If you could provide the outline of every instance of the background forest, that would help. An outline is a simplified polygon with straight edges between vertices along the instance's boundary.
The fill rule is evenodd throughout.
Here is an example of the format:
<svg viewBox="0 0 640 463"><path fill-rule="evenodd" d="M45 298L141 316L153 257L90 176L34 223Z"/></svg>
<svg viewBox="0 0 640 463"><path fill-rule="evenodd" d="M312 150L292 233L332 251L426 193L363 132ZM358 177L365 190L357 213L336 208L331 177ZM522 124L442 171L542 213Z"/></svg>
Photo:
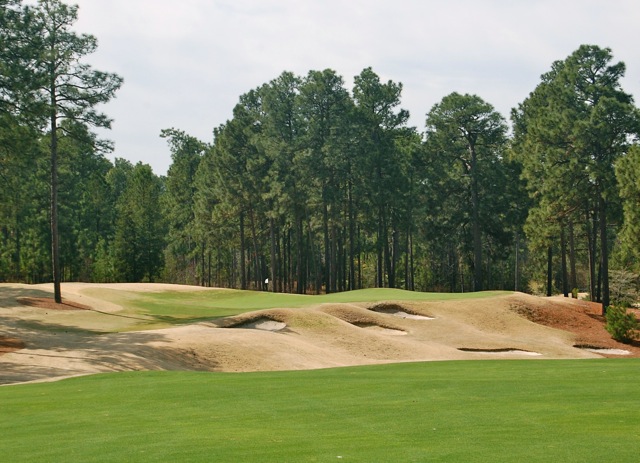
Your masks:
<svg viewBox="0 0 640 463"><path fill-rule="evenodd" d="M510 123L480 96L454 92L426 111L424 128L408 127L408 112L402 109L402 83L381 80L371 67L363 70L348 89L343 78L330 68L300 76L286 72L240 96L231 119L213 129L213 140L200 140L172 127L161 132L170 147L173 162L166 176L156 176L149 165L105 157L113 148L92 133L92 127L109 127L110 120L94 108L112 98L123 81L119 76L90 69L81 59L96 48L95 38L72 32L78 10L55 0L44 0L29 8L17 0L2 0L0 30L0 281L49 282L57 272L59 281L129 282L152 281L301 293L342 291L367 287L392 287L426 291L470 291L504 289L547 293L585 291L605 306L633 290L640 268L640 114L631 97L620 86L626 66L614 60L611 49L584 44L566 58L552 63L537 85L510 114Z"/></svg>

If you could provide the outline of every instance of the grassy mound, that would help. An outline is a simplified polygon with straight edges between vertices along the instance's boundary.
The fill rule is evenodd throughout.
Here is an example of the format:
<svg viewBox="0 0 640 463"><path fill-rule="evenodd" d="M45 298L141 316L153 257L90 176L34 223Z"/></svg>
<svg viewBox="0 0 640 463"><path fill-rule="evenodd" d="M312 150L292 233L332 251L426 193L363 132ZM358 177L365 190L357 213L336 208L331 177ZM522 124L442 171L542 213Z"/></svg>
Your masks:
<svg viewBox="0 0 640 463"><path fill-rule="evenodd" d="M153 329L163 325L180 324L220 317L227 317L251 311L276 308L301 308L320 304L337 303L375 302L388 300L397 301L437 301L479 299L511 294L510 292L490 291L475 293L426 293L384 288L375 288L322 295L301 295L221 289L190 291L168 291L146 292L100 288L82 290L83 294L120 305L125 309L125 313L150 317L143 323L152 324Z"/></svg>

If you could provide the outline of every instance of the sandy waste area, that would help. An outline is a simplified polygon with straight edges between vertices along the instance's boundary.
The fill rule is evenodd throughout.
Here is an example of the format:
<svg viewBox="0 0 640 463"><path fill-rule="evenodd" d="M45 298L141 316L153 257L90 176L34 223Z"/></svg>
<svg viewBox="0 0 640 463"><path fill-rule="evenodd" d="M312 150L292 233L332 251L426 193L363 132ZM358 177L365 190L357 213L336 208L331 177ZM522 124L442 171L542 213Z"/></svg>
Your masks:
<svg viewBox="0 0 640 463"><path fill-rule="evenodd" d="M236 372L310 369L399 362L457 360L508 359L559 359L640 357L640 344L626 345L612 340L604 328L599 305L560 297L540 298L520 293L483 299L437 302L405 302L383 301L376 303L324 304L302 309L271 309L177 327L131 332L137 320L124 314L121 306L87 295L94 289L137 291L188 290L209 290L197 287L151 284L95 284L65 283L63 287L63 305L56 305L51 302L52 285L0 284L0 385L51 380L95 373L140 370L186 370Z"/></svg>

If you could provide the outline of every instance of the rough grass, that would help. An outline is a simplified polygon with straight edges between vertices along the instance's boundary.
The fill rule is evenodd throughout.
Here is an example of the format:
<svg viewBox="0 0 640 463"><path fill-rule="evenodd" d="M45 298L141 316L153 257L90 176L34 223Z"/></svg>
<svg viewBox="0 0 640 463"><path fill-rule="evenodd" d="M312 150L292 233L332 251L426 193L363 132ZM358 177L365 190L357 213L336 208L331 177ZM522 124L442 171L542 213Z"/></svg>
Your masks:
<svg viewBox="0 0 640 463"><path fill-rule="evenodd" d="M201 461L248 462L392 461L485 462L573 462L596 461L636 462L640 438L640 403L637 399L637 386L640 379L640 361L603 359L574 361L502 361L418 363L294 372L234 374L179 372L150 372L120 373L78 378L52 383L0 387L0 453L13 462Z"/></svg>

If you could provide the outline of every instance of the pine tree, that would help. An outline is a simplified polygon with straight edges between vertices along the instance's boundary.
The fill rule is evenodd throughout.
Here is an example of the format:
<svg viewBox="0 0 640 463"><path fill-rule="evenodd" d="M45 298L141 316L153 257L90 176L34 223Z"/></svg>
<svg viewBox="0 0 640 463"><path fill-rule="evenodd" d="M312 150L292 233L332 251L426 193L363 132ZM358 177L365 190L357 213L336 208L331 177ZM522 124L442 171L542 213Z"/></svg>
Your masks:
<svg viewBox="0 0 640 463"><path fill-rule="evenodd" d="M506 146L506 125L502 116L490 105L477 96L452 93L435 105L427 115L426 126L427 147L435 162L444 162L448 167L443 170L448 173L448 180L459 193L455 194L461 212L460 221L456 227L462 227L465 220L470 223L474 291L480 291L484 288L483 261L483 233L488 229L486 220L490 219L492 215L485 212L491 205L488 196L492 191L505 186L501 162Z"/></svg>
<svg viewBox="0 0 640 463"><path fill-rule="evenodd" d="M55 301L61 303L61 277L59 223L58 210L59 206L58 143L64 128L60 123L64 120L76 121L90 126L109 127L111 122L105 115L96 111L95 107L110 100L122 83L122 79L116 75L93 70L90 66L82 62L83 58L97 49L97 42L94 36L75 33L71 28L77 19L78 6L70 6L58 0L39 0L35 7L27 6L5 10L14 27L14 33L2 36L10 57L7 75L13 85L8 99L28 121L47 126L49 134L50 172L50 193L51 251Z"/></svg>

